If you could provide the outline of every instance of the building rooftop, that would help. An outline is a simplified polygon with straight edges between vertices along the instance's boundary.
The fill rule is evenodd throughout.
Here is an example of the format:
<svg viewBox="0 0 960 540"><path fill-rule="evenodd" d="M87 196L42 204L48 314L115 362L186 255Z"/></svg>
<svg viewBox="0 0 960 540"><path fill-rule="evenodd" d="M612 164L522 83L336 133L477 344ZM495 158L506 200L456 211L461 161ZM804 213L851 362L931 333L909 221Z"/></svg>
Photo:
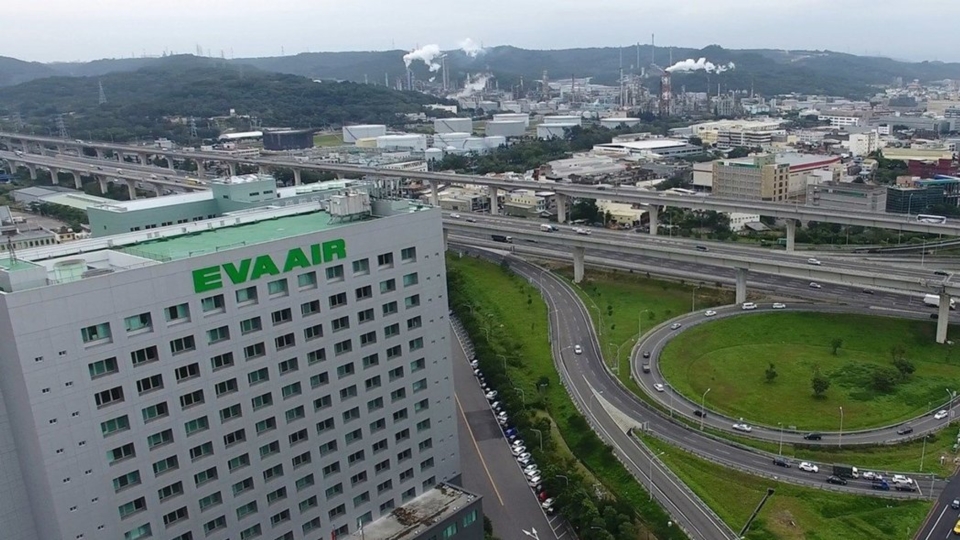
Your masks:
<svg viewBox="0 0 960 540"><path fill-rule="evenodd" d="M159 197L141 198L133 200L123 201L111 201L91 206L93 206L98 209L117 212L137 211L170 206L188 203L213 200L214 196L212 191L206 190L193 192L163 196Z"/></svg>
<svg viewBox="0 0 960 540"><path fill-rule="evenodd" d="M262 131L251 131L247 132L242 132L222 134L219 138L221 140L235 140L251 138L260 138L264 135Z"/></svg>
<svg viewBox="0 0 960 540"><path fill-rule="evenodd" d="M362 539L379 540L398 540L412 538L454 514L460 509L476 500L477 496L450 484L439 484L378 520L364 525L363 529L352 534L349 538L358 540Z"/></svg>
<svg viewBox="0 0 960 540"><path fill-rule="evenodd" d="M639 151L653 151L674 148L679 148L687 145L687 142L674 139L648 139L642 140L614 143L608 143L597 145L601 147L618 148L622 148Z"/></svg>

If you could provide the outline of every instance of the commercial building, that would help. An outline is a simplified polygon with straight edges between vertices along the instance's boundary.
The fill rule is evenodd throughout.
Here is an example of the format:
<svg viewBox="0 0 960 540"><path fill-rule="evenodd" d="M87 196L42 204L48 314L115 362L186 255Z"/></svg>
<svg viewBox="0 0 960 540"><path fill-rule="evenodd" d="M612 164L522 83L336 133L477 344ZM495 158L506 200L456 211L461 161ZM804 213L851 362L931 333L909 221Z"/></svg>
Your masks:
<svg viewBox="0 0 960 540"><path fill-rule="evenodd" d="M313 148L313 130L307 129L294 130L288 129L283 130L265 130L263 133L263 146L265 150L278 151Z"/></svg>
<svg viewBox="0 0 960 540"><path fill-rule="evenodd" d="M851 155L862 157L866 156L880 148L879 143L879 134L877 130L873 129L857 133L850 133L848 140L848 146Z"/></svg>
<svg viewBox="0 0 960 540"><path fill-rule="evenodd" d="M0 206L0 257L6 256L9 251L17 251L36 247L52 245L58 243L56 234L43 228L27 225L22 219L14 218L8 206Z"/></svg>
<svg viewBox="0 0 960 540"><path fill-rule="evenodd" d="M839 182L843 175L843 167L840 156L819 155L815 154L786 153L777 155L776 159L778 163L787 163L790 169L788 187L788 196L793 199L804 195L808 185L820 183L824 181Z"/></svg>
<svg viewBox="0 0 960 540"><path fill-rule="evenodd" d="M413 505L422 494L440 498L444 519L455 514L454 506L479 508L467 494L433 494L435 487L460 478L440 210L409 202L346 197L282 208L258 208L234 216L20 251L15 259L0 257L0 436L5 454L0 463L0 504L5 540L98 539L227 540L259 537L288 540L347 537L362 523L372 532L401 505ZM460 525L475 531L482 516L461 514Z"/></svg>
<svg viewBox="0 0 960 540"><path fill-rule="evenodd" d="M913 187L895 186L887 186L886 212L912 215L927 212L931 207L944 203L944 194L942 186Z"/></svg>
<svg viewBox="0 0 960 540"><path fill-rule="evenodd" d="M652 159L698 155L703 153L703 147L692 145L682 140L661 138L659 139L627 140L618 143L616 138L614 142L595 145L593 150L599 154L622 156L633 156L646 157Z"/></svg>
<svg viewBox="0 0 960 540"><path fill-rule="evenodd" d="M713 194L718 197L768 201L782 201L787 199L790 168L789 163L778 163L775 154L765 154L747 158L719 160L714 162L713 177Z"/></svg>
<svg viewBox="0 0 960 540"><path fill-rule="evenodd" d="M818 119L821 121L829 121L831 127L838 128L852 126L857 126L866 125L869 118L869 113L862 111L827 110L818 112Z"/></svg>
<svg viewBox="0 0 960 540"><path fill-rule="evenodd" d="M826 182L815 185L807 185L805 205L854 212L885 212L887 207L887 191L886 186L880 186L856 183L838 182Z"/></svg>
<svg viewBox="0 0 960 540"><path fill-rule="evenodd" d="M717 121L690 125L691 135L700 138L704 143L714 145L723 148L728 148L736 146L751 147L770 145L773 135L777 133L785 133L781 128L782 122L777 120L721 120Z"/></svg>
<svg viewBox="0 0 960 540"><path fill-rule="evenodd" d="M730 230L733 232L740 232L747 228L747 224L760 222L760 214L752 214L735 212L727 213L728 218L729 216Z"/></svg>
<svg viewBox="0 0 960 540"><path fill-rule="evenodd" d="M448 484L441 484L399 508L388 516L375 522L352 534L349 538L355 540L406 540L410 538L432 540L482 540L484 536L480 498L458 487Z"/></svg>

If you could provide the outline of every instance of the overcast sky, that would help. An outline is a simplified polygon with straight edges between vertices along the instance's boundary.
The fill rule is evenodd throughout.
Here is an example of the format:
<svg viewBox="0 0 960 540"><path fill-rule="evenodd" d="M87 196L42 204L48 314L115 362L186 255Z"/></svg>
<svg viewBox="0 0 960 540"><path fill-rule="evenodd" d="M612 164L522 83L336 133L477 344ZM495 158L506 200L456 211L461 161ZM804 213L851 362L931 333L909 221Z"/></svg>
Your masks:
<svg viewBox="0 0 960 540"><path fill-rule="evenodd" d="M960 20L960 0L914 0L908 4L887 0L454 0L86 0L12 0L0 9L4 32L0 55L35 61L65 61L195 52L198 45L215 56L248 57L323 51L408 49L434 43L451 50L468 37L487 46L500 45L547 49L648 43L654 32L657 44L696 47L717 44L727 48L821 49L915 60L960 61L960 47L949 22Z"/></svg>

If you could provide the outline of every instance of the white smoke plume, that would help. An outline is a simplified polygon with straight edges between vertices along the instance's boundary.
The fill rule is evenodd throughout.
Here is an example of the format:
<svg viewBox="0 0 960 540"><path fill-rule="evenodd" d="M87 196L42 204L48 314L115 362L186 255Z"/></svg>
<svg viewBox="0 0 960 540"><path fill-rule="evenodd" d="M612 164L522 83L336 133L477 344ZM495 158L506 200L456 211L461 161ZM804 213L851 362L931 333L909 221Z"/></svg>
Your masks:
<svg viewBox="0 0 960 540"><path fill-rule="evenodd" d="M467 38L459 43L459 47L468 57L475 58L485 52L485 51L481 45L475 42L471 38Z"/></svg>
<svg viewBox="0 0 960 540"><path fill-rule="evenodd" d="M483 91L486 87L487 83L493 75L489 74L477 74L473 76L468 75L463 89L454 96L457 98L466 98L471 96L476 93Z"/></svg>
<svg viewBox="0 0 960 540"><path fill-rule="evenodd" d="M441 57L442 53L438 45L434 44L430 44L415 50L403 56L403 61L408 69L414 61L419 60L429 67L429 71L435 72L441 69L441 64L434 60Z"/></svg>
<svg viewBox="0 0 960 540"><path fill-rule="evenodd" d="M709 73L722 73L729 70L735 69L736 65L732 62L725 64L714 64L701 57L695 60L691 59L682 60L667 68L665 71L670 72L687 72L704 70Z"/></svg>

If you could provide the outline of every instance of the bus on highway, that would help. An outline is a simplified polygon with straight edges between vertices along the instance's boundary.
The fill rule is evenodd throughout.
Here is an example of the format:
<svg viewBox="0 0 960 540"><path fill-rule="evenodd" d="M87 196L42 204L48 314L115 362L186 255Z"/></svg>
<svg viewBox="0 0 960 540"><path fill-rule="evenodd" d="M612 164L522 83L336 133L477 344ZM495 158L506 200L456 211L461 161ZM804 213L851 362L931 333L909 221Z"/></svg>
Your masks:
<svg viewBox="0 0 960 540"><path fill-rule="evenodd" d="M942 224L947 222L947 218L945 216L933 215L920 214L916 216L916 221L926 223L938 224Z"/></svg>

